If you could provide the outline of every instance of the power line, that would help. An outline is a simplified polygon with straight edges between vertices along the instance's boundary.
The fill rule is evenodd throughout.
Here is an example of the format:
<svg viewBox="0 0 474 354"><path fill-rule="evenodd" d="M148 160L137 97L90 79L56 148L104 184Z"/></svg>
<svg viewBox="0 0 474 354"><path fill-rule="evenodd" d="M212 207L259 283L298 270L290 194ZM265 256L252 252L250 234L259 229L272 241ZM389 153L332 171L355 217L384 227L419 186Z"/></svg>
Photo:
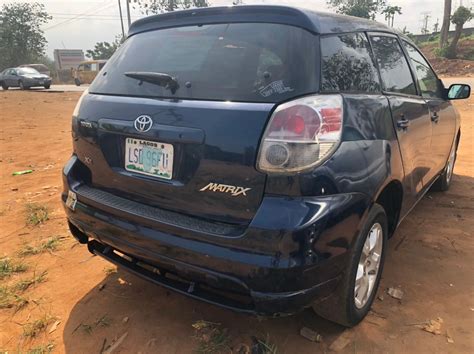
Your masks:
<svg viewBox="0 0 474 354"><path fill-rule="evenodd" d="M77 20L85 20L98 21L107 20L116 21L120 21L120 19L119 17L115 18L110 18L92 17L78 17L74 18L75 22ZM63 20L67 19L71 19L72 18L64 17L56 17L53 19ZM138 19L141 17L131 17L134 18Z"/></svg>
<svg viewBox="0 0 474 354"><path fill-rule="evenodd" d="M87 11L76 16L61 22L48 27L44 29L44 31L51 30L49 29L55 28L61 25L66 24L78 19L82 16L88 15L94 12L102 11L115 5L114 3L110 3L102 6L99 6L99 8L96 7L88 10Z"/></svg>
<svg viewBox="0 0 474 354"><path fill-rule="evenodd" d="M104 15L98 14L90 14L86 15L80 14L58 13L50 13L48 14L53 15L54 18L62 18L60 17L70 18L79 16L96 17L116 18L120 18L120 16L109 14L111 15L103 14ZM135 17L140 17L138 16L132 16L132 18Z"/></svg>

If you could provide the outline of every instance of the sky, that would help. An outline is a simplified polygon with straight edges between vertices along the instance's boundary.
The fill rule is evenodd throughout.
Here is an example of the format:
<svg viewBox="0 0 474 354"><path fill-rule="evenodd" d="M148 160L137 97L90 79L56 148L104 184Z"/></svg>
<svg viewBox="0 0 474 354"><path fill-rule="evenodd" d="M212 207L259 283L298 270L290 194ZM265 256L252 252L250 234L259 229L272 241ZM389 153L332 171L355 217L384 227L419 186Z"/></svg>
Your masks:
<svg viewBox="0 0 474 354"><path fill-rule="evenodd" d="M92 49L95 43L101 41L113 41L115 37L121 33L118 4L118 0L36 0L44 4L47 12L54 17L43 28L48 44L46 54L52 58L54 49ZM389 5L399 5L402 9L402 15L395 17L394 27L402 30L405 26L411 33L421 33L423 16L428 15L428 29L431 30L438 19L441 27L444 0L388 0ZM244 4L271 4L290 5L308 8L320 11L334 12L327 4L327 0L244 0ZM473 7L474 0L453 0L453 10L461 4L468 7ZM233 0L209 0L212 6L231 5ZM131 8L132 22L144 16L138 9ZM124 17L125 33L127 30L126 12L125 8L126 0L120 0ZM0 0L0 6L7 3L18 2L36 2L32 0ZM378 15L377 20L381 22L385 21L383 15ZM470 21L466 27L474 27L474 22ZM454 25L450 26L454 30Z"/></svg>

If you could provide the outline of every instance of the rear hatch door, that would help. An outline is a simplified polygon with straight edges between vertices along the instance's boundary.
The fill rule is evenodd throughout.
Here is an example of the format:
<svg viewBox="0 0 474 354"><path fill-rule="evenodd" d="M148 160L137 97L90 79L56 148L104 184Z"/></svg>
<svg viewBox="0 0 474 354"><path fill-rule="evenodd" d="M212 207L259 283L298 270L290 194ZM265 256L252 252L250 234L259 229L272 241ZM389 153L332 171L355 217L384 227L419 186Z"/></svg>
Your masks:
<svg viewBox="0 0 474 354"><path fill-rule="evenodd" d="M316 68L314 35L300 28L286 25L261 23L233 23L163 29L135 34L127 40L108 62L91 86L80 107L76 122L79 138L75 145L76 153L82 161L88 153L95 163L89 165L94 186L141 203L208 219L244 224L250 221L260 204L264 191L266 176L255 169L259 143L267 121L275 105L297 96L315 91ZM130 73L141 73L143 79L131 77ZM159 75L163 80L148 79L147 75L153 78Z"/></svg>

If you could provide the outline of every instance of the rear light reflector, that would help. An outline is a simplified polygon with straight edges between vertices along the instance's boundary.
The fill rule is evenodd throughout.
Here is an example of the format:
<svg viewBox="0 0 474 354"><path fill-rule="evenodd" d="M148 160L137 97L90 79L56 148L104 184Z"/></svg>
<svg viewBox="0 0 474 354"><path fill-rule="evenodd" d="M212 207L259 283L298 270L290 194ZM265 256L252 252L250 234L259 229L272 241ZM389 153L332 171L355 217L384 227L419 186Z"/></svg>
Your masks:
<svg viewBox="0 0 474 354"><path fill-rule="evenodd" d="M257 169L269 173L290 174L300 172L315 166L325 161L338 147L341 137L343 118L343 104L341 95L313 95L285 103L277 107L270 119L263 138L259 153Z"/></svg>

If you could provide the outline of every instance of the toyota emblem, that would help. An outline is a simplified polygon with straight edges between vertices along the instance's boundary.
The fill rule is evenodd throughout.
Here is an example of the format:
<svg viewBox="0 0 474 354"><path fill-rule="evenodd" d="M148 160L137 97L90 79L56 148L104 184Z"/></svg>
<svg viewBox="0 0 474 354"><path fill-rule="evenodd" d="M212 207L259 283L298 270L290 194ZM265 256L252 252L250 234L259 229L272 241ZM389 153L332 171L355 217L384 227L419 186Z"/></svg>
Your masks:
<svg viewBox="0 0 474 354"><path fill-rule="evenodd" d="M134 124L135 129L140 132L147 132L152 128L153 122L152 118L150 116L146 115L141 115L135 119Z"/></svg>

